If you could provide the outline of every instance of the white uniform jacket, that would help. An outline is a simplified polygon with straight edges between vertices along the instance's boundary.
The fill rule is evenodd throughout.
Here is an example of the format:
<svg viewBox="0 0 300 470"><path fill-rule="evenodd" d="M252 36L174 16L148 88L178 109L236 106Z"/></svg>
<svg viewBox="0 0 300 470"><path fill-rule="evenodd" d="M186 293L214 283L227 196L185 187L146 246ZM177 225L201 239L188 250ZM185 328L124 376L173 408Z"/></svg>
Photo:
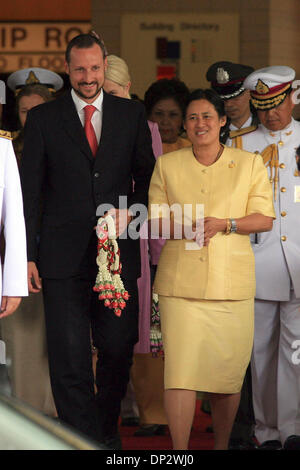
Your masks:
<svg viewBox="0 0 300 470"><path fill-rule="evenodd" d="M25 225L23 213L23 202L18 169L15 155L13 149L11 140L0 136L0 200L1 222L1 229L4 233L5 243L5 254L3 262L2 270L0 270L0 282L1 296L28 296L27 277L27 263Z"/></svg>
<svg viewBox="0 0 300 470"><path fill-rule="evenodd" d="M300 143L300 123L292 119L291 123L283 130L274 132L267 129L260 124L257 130L243 137L244 150L262 153L265 148L271 144L277 144L279 161L278 174L279 179L276 200L274 204L276 215L272 231L251 236L256 264L256 298L260 299L278 301L288 301L290 297L290 289L294 289L296 297L300 299L300 178L296 171L297 167L295 152Z"/></svg>

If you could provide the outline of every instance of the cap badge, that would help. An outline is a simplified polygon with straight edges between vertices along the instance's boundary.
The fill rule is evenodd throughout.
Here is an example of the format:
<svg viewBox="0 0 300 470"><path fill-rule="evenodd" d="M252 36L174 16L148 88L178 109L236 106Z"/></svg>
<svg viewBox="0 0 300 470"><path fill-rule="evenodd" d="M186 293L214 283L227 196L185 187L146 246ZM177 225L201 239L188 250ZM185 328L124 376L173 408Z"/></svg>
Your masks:
<svg viewBox="0 0 300 470"><path fill-rule="evenodd" d="M260 94L265 94L269 92L270 90L268 86L261 80L259 79L256 85L255 90Z"/></svg>
<svg viewBox="0 0 300 470"><path fill-rule="evenodd" d="M27 85L31 84L40 83L40 80L36 77L35 73L31 70L26 80L25 84Z"/></svg>
<svg viewBox="0 0 300 470"><path fill-rule="evenodd" d="M229 75L227 71L226 71L221 67L220 66L217 70L216 78L218 83L220 84L224 84L228 82L229 80Z"/></svg>

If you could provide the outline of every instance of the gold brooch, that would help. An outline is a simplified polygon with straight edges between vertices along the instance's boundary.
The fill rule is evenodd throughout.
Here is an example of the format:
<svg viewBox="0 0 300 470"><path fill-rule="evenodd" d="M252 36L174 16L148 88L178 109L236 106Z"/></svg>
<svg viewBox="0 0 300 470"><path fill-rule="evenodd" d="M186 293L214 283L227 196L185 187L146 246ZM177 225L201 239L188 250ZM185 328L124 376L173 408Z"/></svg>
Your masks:
<svg viewBox="0 0 300 470"><path fill-rule="evenodd" d="M234 168L235 166L235 165L234 161L231 161L228 166L230 167L228 168Z"/></svg>

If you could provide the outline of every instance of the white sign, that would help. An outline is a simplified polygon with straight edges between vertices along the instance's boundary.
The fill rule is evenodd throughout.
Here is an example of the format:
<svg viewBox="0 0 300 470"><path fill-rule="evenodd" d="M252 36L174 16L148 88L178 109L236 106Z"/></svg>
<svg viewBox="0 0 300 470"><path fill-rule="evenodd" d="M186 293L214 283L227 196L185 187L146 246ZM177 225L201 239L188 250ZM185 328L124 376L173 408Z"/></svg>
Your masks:
<svg viewBox="0 0 300 470"><path fill-rule="evenodd" d="M206 71L211 64L217 61L224 60L238 62L240 49L239 38L239 14L233 14L162 14L124 14L121 19L121 55L128 64L132 80L132 92L136 93L142 98L145 91L151 83L157 79L157 75L164 65L170 65L176 69L177 76L191 88L207 87L208 83L205 78ZM179 59L170 57L158 58L157 47L158 40L162 40L166 45L170 44L170 56L175 56L178 49L180 55Z"/></svg>

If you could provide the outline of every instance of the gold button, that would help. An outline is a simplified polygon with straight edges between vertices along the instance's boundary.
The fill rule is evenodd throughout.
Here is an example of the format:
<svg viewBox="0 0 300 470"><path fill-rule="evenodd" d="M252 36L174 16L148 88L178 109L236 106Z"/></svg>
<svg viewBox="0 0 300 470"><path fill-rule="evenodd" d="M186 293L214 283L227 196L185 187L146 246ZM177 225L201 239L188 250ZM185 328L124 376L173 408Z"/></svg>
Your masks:
<svg viewBox="0 0 300 470"><path fill-rule="evenodd" d="M206 174L207 173L207 169L203 169L202 172Z"/></svg>
<svg viewBox="0 0 300 470"><path fill-rule="evenodd" d="M282 217L285 217L287 213L285 212L287 211L282 211L281 214Z"/></svg>
<svg viewBox="0 0 300 470"><path fill-rule="evenodd" d="M285 167L285 164L283 163L282 163L278 166L282 169L286 168Z"/></svg>
<svg viewBox="0 0 300 470"><path fill-rule="evenodd" d="M206 262L206 257L202 256L201 258L200 256L200 260L204 262L205 260Z"/></svg>
<svg viewBox="0 0 300 470"><path fill-rule="evenodd" d="M209 191L206 189L202 189L201 192L205 194Z"/></svg>
<svg viewBox="0 0 300 470"><path fill-rule="evenodd" d="M286 192L286 188L284 187L283 187L279 190L282 192Z"/></svg>
<svg viewBox="0 0 300 470"><path fill-rule="evenodd" d="M278 144L279 146L283 146L284 144L284 142L283 141L279 141Z"/></svg>
<svg viewBox="0 0 300 470"><path fill-rule="evenodd" d="M281 236L281 240L284 241L286 241L287 237L285 236Z"/></svg>

